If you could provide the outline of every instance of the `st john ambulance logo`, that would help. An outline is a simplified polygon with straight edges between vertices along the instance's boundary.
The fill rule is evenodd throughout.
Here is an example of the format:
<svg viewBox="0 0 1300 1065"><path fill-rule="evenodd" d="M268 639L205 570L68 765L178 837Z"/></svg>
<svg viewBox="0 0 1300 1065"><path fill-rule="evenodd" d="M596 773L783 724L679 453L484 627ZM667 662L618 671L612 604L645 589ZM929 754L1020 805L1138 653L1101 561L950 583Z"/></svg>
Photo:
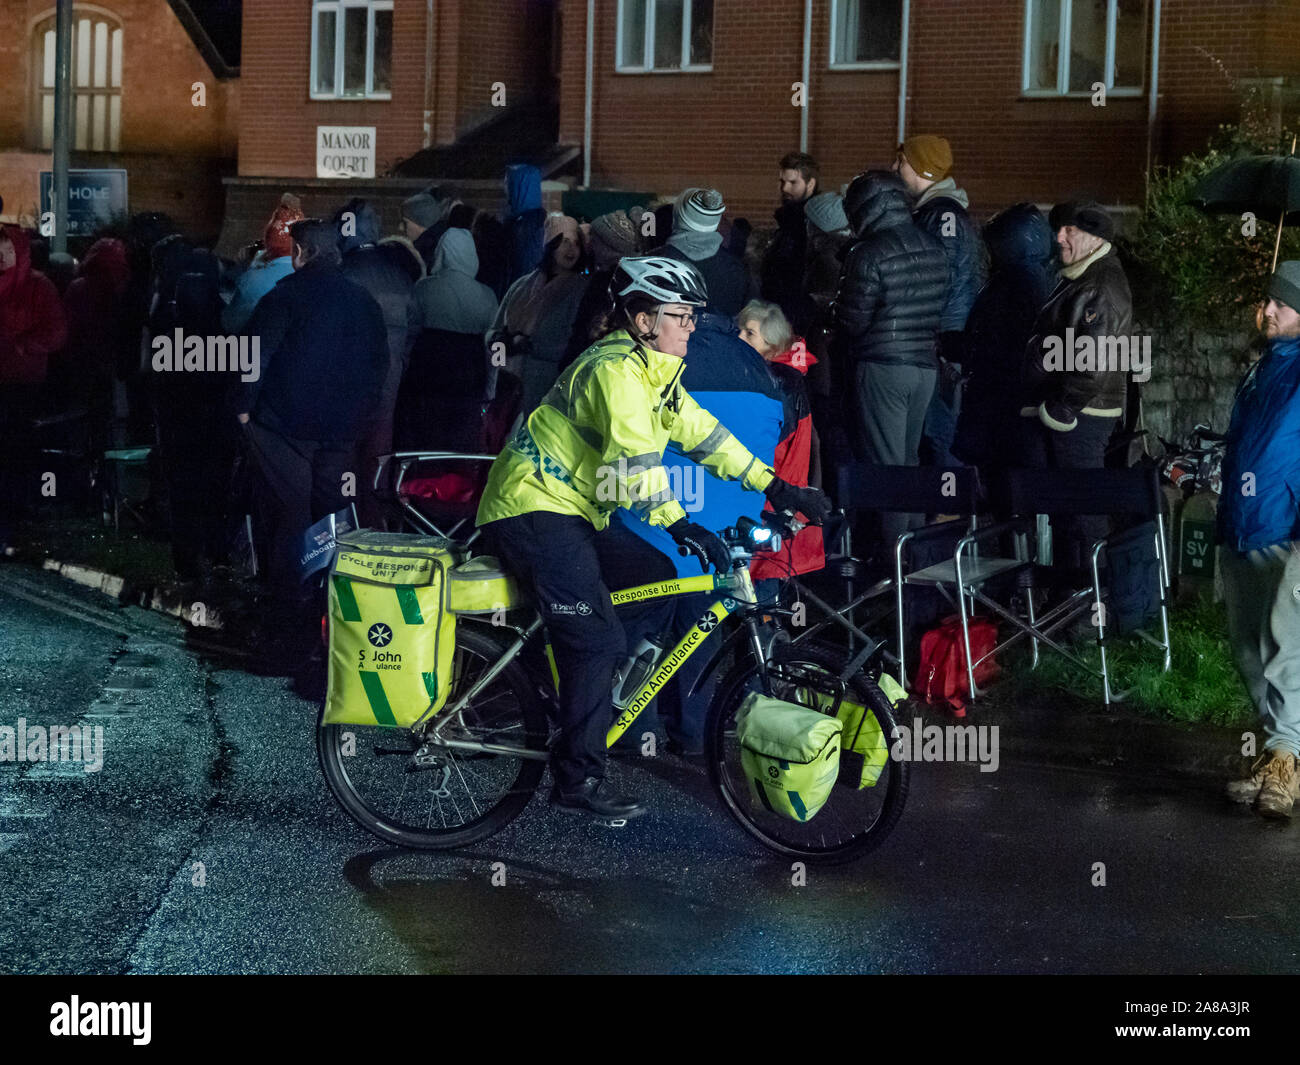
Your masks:
<svg viewBox="0 0 1300 1065"><path fill-rule="evenodd" d="M390 627L383 623L379 622L372 625L368 631L367 636L370 643L377 648L381 648L387 646L391 641L393 637L393 633Z"/></svg>

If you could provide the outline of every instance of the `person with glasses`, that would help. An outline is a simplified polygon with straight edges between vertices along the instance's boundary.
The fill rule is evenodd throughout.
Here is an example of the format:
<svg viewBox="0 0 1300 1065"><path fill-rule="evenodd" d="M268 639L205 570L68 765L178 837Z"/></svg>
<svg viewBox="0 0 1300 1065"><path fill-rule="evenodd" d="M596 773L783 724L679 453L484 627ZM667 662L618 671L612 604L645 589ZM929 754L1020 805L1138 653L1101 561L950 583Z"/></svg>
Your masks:
<svg viewBox="0 0 1300 1065"><path fill-rule="evenodd" d="M763 491L777 509L794 509L819 522L831 505L819 491L788 485L693 399L680 382L697 309L708 303L704 282L693 265L662 256L622 258L609 283L611 306L602 337L564 372L493 463L476 520L505 565L533 592L551 638L559 680L559 737L552 752L553 804L562 810L606 818L630 818L645 812L639 800L614 792L605 781L605 734L614 717L611 696L614 672L626 659L629 634L610 603L610 589L676 577L673 562L627 529L609 524L612 513L623 506L648 523L666 530L674 543L697 557L703 570L727 571L730 553L714 532L690 520L675 493L662 457L670 441L719 479L740 481L748 491ZM672 601L660 601L625 615L629 629L660 633L671 621Z"/></svg>

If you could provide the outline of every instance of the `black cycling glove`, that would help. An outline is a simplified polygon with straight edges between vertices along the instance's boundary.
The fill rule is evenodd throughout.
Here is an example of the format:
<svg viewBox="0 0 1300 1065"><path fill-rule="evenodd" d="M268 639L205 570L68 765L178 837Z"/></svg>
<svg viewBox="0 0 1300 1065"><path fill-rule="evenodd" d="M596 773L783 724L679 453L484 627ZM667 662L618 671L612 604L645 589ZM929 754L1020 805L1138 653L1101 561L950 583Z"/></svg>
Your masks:
<svg viewBox="0 0 1300 1065"><path fill-rule="evenodd" d="M764 492L776 511L790 510L802 513L812 525L820 525L831 513L833 508L829 499L820 489L796 486L775 476Z"/></svg>
<svg viewBox="0 0 1300 1065"><path fill-rule="evenodd" d="M690 522L686 518L682 518L665 528L682 550L682 554L691 553L695 555L701 564L703 572L708 573L710 566L724 574L729 571L731 562L730 552L722 540L716 535L703 526Z"/></svg>

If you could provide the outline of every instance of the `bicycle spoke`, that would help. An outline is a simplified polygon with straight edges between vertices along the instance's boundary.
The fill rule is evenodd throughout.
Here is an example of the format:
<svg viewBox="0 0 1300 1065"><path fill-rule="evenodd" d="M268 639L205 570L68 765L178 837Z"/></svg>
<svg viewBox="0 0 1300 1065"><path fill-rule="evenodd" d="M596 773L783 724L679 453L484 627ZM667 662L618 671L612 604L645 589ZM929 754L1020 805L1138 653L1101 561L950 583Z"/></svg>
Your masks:
<svg viewBox="0 0 1300 1065"><path fill-rule="evenodd" d="M515 664L499 674L449 722L434 716L423 739L380 727L346 726L358 733L359 742L352 754L345 756L341 749L341 726L322 726L323 761L330 786L346 810L361 824L387 840L396 837L411 846L440 847L440 837L456 837L458 844L488 834L518 812L536 787L543 768L540 762L497 751L477 751L440 747L433 734L450 740L505 747L539 747L546 728L540 705L531 701L534 687L526 672ZM457 648L447 699L451 701L480 683L498 661L490 639L470 634ZM419 766L413 761L417 750L422 750Z"/></svg>

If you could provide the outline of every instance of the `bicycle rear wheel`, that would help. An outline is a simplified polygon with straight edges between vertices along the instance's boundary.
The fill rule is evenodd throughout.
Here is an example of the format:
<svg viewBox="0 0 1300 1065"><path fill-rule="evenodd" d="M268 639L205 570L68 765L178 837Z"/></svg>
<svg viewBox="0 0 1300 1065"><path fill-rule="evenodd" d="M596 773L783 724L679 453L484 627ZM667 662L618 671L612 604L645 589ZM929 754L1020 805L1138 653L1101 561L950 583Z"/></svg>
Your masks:
<svg viewBox="0 0 1300 1065"><path fill-rule="evenodd" d="M426 745L406 729L319 723L317 730L318 753L325 779L336 800L359 825L387 843L418 849L453 849L471 844L498 832L524 809L542 778L546 761ZM529 676L516 657L464 710L464 725L450 725L444 733L448 738L547 750L548 725L545 711L534 693ZM471 625L460 625L458 631L449 703L453 703L501 658L506 648L496 639Z"/></svg>
<svg viewBox="0 0 1300 1065"><path fill-rule="evenodd" d="M873 850L889 835L901 815L909 786L909 764L886 757L874 784L861 789L862 756L843 751L837 782L823 808L808 821L798 823L753 801L736 734L736 716L747 694L760 689L758 666L751 658L740 661L720 686L710 708L705 730L705 752L710 779L727 810L748 833L773 852L818 864L833 864L857 860ZM877 721L884 743L890 743L896 723L895 710L873 677L860 672L842 686L837 678L847 661L845 653L821 646L781 645L768 665L772 696L827 712L838 696L867 708Z"/></svg>

